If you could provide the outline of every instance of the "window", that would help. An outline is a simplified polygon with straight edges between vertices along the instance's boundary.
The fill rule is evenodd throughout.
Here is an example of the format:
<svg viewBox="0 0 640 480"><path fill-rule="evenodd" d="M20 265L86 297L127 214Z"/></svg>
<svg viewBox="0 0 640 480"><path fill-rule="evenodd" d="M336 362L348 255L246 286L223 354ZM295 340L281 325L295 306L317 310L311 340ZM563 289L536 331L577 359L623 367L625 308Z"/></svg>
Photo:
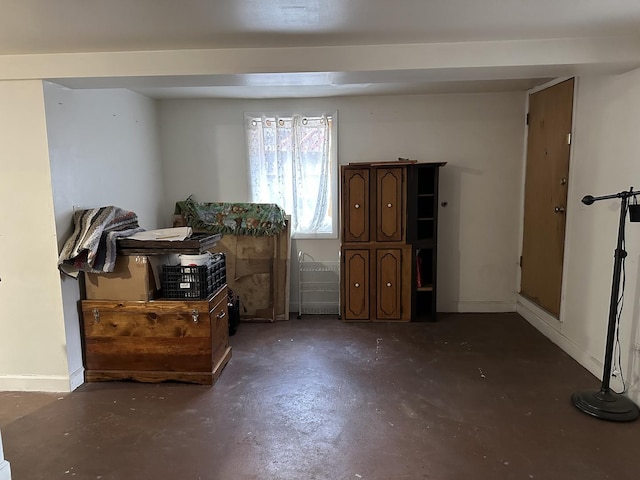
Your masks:
<svg viewBox="0 0 640 480"><path fill-rule="evenodd" d="M336 114L331 115L245 115L245 126L247 137L251 201L257 203L276 203L291 216L292 235L296 238L337 238L337 204Z"/></svg>

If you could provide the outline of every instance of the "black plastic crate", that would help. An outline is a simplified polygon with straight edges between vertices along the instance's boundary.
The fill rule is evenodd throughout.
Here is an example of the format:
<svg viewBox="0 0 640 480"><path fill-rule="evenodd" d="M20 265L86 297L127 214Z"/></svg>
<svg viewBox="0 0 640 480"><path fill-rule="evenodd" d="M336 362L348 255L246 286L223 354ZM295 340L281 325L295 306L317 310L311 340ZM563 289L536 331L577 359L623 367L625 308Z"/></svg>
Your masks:
<svg viewBox="0 0 640 480"><path fill-rule="evenodd" d="M164 265L162 268L162 297L170 299L177 299L194 298L201 299L206 298L214 292L216 288L214 284L214 276L210 265L196 266Z"/></svg>
<svg viewBox="0 0 640 480"><path fill-rule="evenodd" d="M211 267L212 271L214 287L215 291L216 290L226 284L226 258L224 253L220 252L212 255Z"/></svg>
<svg viewBox="0 0 640 480"><path fill-rule="evenodd" d="M194 298L201 299L206 298L223 286L226 282L226 260L225 253L213 253L207 265L197 266L164 265L162 269L162 297L169 299L175 299Z"/></svg>

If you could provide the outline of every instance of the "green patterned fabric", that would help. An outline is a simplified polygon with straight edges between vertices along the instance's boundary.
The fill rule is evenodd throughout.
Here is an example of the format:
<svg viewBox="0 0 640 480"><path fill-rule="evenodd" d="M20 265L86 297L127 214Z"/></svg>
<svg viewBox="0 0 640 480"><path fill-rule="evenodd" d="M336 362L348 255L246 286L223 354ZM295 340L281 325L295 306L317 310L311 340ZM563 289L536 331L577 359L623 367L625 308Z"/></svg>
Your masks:
<svg viewBox="0 0 640 480"><path fill-rule="evenodd" d="M238 235L265 236L277 235L286 227L285 213L277 204L236 203L212 202L206 203L196 202L190 197L183 201L176 202L175 214L182 214L187 224L195 230L202 230L217 233Z"/></svg>

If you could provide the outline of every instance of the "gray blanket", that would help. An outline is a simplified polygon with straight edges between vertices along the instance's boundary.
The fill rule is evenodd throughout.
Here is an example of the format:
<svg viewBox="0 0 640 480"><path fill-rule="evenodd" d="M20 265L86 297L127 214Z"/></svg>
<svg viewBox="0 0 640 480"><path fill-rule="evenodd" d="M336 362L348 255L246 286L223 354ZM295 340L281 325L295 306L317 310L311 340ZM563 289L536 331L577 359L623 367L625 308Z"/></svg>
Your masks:
<svg viewBox="0 0 640 480"><path fill-rule="evenodd" d="M58 260L59 269L70 276L77 277L79 271L97 273L112 272L115 266L116 254L116 242L118 238L129 236L143 230L138 224L138 219L136 213L113 206L107 206L99 208L75 211L73 216L74 230L71 236L66 240Z"/></svg>

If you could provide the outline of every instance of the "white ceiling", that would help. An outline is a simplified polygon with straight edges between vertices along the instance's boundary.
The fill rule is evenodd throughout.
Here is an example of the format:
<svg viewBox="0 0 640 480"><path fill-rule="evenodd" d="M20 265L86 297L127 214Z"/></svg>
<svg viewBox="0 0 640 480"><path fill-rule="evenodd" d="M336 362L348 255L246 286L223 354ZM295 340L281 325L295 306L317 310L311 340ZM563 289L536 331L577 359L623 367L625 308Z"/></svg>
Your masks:
<svg viewBox="0 0 640 480"><path fill-rule="evenodd" d="M640 1L636 0L53 0L0 0L0 54L210 48L419 43L634 35L640 33Z"/></svg>
<svg viewBox="0 0 640 480"><path fill-rule="evenodd" d="M640 35L640 0L179 0L0 0L0 55L200 49L299 47L424 44L578 38L633 37ZM541 62L540 68L510 77L505 71L493 70L490 75L474 76L452 71L450 76L418 70L400 71L391 66L383 71L365 73L315 71L307 66L299 71L293 66L282 72L192 77L176 77L64 80L58 82L72 87L123 86L156 97L241 97L324 96L356 94L415 93L450 91L524 90L542 82L552 74L575 74L573 71L552 70Z"/></svg>

